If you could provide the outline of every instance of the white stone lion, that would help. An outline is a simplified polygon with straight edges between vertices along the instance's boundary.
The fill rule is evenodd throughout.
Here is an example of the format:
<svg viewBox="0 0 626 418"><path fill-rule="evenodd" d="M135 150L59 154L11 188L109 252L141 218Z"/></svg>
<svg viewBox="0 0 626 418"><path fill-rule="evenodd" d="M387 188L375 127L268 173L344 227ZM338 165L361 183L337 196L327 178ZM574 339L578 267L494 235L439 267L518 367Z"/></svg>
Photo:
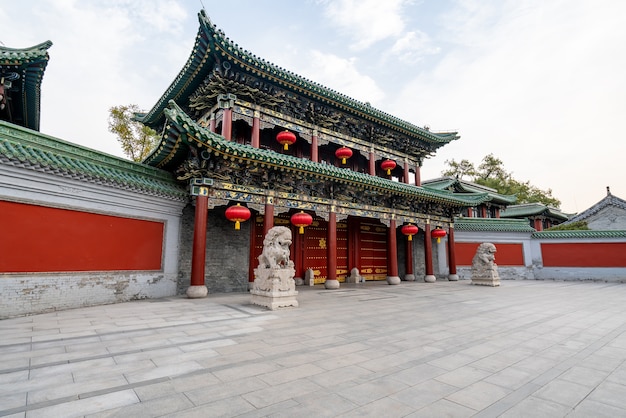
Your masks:
<svg viewBox="0 0 626 418"><path fill-rule="evenodd" d="M478 248L472 262L472 283L477 285L498 286L500 285L500 280L497 266L495 262L495 258L496 248L494 244L490 243L481 243Z"/></svg>
<svg viewBox="0 0 626 418"><path fill-rule="evenodd" d="M289 228L282 226L275 226L268 231L263 242L263 249L261 255L258 257L259 261L259 267L272 269L281 268L293 268L293 261L290 260L290 250L289 248L292 242L292 236L291 231Z"/></svg>
<svg viewBox="0 0 626 418"><path fill-rule="evenodd" d="M477 249L476 253L472 261L472 265L476 267L483 268L487 268L491 267L496 266L495 262L495 258L496 248L494 244L490 243L481 243Z"/></svg>

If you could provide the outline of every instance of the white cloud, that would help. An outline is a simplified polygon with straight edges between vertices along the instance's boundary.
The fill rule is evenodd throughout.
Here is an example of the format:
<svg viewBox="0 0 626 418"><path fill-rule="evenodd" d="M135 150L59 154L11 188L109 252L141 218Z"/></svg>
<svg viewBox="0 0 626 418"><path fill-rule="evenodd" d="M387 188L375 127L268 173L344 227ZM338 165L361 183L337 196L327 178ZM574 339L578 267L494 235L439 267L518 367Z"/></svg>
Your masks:
<svg viewBox="0 0 626 418"><path fill-rule="evenodd" d="M438 171L426 173L425 178L438 176L445 159L469 159L477 163L486 154L493 153L504 161L506 167L520 180L527 180L541 188L552 188L555 195L563 200L563 210L570 211L584 210L601 198L579 198L585 189L602 189L609 184L617 195L626 195L621 159L626 152L626 145L615 132L626 113L626 82L622 74L626 64L626 30L620 19L626 12L626 5L605 2L591 3L585 1L548 3L541 1L509 2L496 14L488 2L483 3L487 12L474 6L478 3L464 1L454 14L454 46L442 54L442 58L432 72L420 74L406 86L395 106L400 115L412 111L411 120L418 118L435 129L458 126L462 139L443 148L433 162Z"/></svg>
<svg viewBox="0 0 626 418"><path fill-rule="evenodd" d="M405 0L387 0L383 1L377 0L331 0L323 2L326 6L325 14L332 24L340 28L353 42L351 46L356 50L362 50L383 39L401 37L406 26L402 11L403 7L412 2Z"/></svg>
<svg viewBox="0 0 626 418"><path fill-rule="evenodd" d="M360 73L357 68L355 58L344 58L314 50L310 52L308 64L302 68L302 75L314 81L360 101L369 102L374 106L381 102L385 97L385 93L377 85L373 79Z"/></svg>
<svg viewBox="0 0 626 418"><path fill-rule="evenodd" d="M391 53L398 56L401 61L411 64L418 62L423 56L436 54L440 52L440 48L432 45L432 42L429 36L424 32L416 30L405 34L395 42L391 49Z"/></svg>

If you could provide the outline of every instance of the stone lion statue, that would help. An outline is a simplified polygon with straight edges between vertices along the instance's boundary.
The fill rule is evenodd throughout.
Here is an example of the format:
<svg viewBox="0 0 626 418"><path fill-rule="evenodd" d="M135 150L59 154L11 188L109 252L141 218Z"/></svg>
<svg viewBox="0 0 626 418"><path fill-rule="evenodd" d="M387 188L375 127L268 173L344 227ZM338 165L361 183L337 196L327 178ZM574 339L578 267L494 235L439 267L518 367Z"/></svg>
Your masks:
<svg viewBox="0 0 626 418"><path fill-rule="evenodd" d="M496 248L494 244L490 243L481 243L477 249L476 253L472 261L472 266L478 266L483 267L496 266L495 262L495 258Z"/></svg>
<svg viewBox="0 0 626 418"><path fill-rule="evenodd" d="M290 250L289 248L292 242L292 236L291 231L289 228L282 226L275 226L268 231L264 239L262 254L258 257L259 261L259 267L272 269L283 268L293 268L293 261L290 260Z"/></svg>
<svg viewBox="0 0 626 418"><path fill-rule="evenodd" d="M500 286L500 280L495 259L496 248L494 244L490 243L481 243L478 248L472 262L472 284L495 286Z"/></svg>

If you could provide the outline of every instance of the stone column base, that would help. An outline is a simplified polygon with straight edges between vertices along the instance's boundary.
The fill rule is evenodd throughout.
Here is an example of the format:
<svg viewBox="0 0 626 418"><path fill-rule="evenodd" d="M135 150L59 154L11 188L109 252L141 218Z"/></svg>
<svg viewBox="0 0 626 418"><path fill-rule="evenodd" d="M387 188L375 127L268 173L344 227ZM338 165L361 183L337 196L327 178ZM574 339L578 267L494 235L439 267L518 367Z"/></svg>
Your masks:
<svg viewBox="0 0 626 418"><path fill-rule="evenodd" d="M404 278L404 281L415 281L416 279L416 278L414 274L406 274Z"/></svg>
<svg viewBox="0 0 626 418"><path fill-rule="evenodd" d="M201 285L197 286L191 286L187 289L186 294L188 298L203 298L207 296L208 294L208 288L204 285Z"/></svg>
<svg viewBox="0 0 626 418"><path fill-rule="evenodd" d="M401 283L401 281L400 277L396 276L387 276L386 280L389 285L397 285Z"/></svg>
<svg viewBox="0 0 626 418"><path fill-rule="evenodd" d="M448 280L451 281L458 281L459 279L459 278L458 274L451 274L448 276Z"/></svg>
<svg viewBox="0 0 626 418"><path fill-rule="evenodd" d="M324 284L325 288L328 289L338 289L340 288L340 284L338 280L329 280L327 279Z"/></svg>
<svg viewBox="0 0 626 418"><path fill-rule="evenodd" d="M427 283L432 283L436 282L436 276L432 275L427 275L424 277L424 281Z"/></svg>

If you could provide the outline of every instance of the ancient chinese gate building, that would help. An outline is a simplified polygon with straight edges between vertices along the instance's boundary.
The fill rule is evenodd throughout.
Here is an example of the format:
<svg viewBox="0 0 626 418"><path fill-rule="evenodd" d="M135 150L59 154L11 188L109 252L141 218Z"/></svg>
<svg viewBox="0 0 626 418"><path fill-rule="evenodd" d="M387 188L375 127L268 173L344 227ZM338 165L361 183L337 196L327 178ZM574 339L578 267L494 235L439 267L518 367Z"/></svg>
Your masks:
<svg viewBox="0 0 626 418"><path fill-rule="evenodd" d="M452 219L464 208L477 205L489 199L486 193L456 195L451 192L420 187L420 166L442 146L458 138L457 132L437 133L421 128L292 73L259 58L239 47L214 26L203 10L199 15L199 31L189 59L171 85L151 110L137 119L163 133L161 142L145 163L174 173L179 181L189 184L195 210L190 205L184 212L181 246L181 276L180 290L188 284L189 274L193 286L207 286L212 290L238 290L242 288L241 276L250 282L265 231L275 224L289 225L291 216L302 211L312 216L312 224L300 235L294 226L293 254L297 277L303 277L306 269L313 269L316 282L336 287L356 267L367 280L386 280L391 284L400 283L400 277L424 277L428 282L434 279L431 229L440 228L450 234L451 255L450 272L454 276ZM236 204L247 207L253 214L237 232L225 218L226 208ZM400 227L407 224L417 225L419 230L414 240L407 240ZM294 134L279 143L276 137L284 131Z"/></svg>

